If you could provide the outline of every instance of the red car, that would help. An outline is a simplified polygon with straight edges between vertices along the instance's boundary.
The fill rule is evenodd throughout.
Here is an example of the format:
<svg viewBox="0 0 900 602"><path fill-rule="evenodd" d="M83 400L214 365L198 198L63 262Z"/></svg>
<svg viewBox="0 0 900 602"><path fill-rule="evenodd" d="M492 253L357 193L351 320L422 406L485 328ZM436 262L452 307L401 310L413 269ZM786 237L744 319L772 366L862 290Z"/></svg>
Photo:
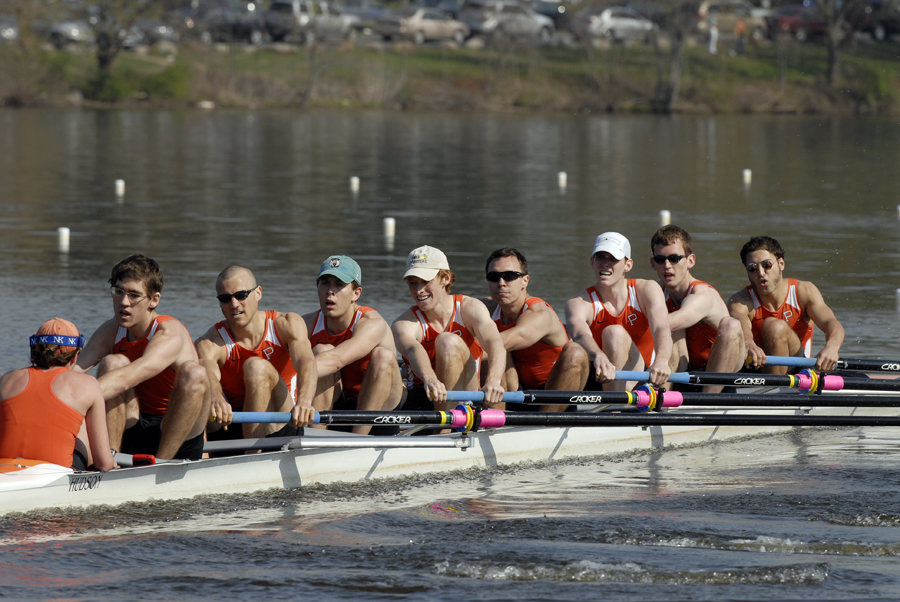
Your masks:
<svg viewBox="0 0 900 602"><path fill-rule="evenodd" d="M812 38L825 36L827 32L827 25L823 14L817 7L798 5L779 8L768 18L770 38L782 34L787 34L802 42Z"/></svg>

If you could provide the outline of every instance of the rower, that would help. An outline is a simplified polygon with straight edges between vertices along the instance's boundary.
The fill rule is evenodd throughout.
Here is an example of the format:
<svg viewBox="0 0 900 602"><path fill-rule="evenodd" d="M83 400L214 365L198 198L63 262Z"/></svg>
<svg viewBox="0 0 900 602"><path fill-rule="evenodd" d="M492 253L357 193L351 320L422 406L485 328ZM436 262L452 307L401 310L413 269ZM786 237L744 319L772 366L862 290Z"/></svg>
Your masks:
<svg viewBox="0 0 900 602"><path fill-rule="evenodd" d="M483 300L500 333L506 351L503 387L507 390L582 390L588 377L588 359L584 348L569 340L564 326L554 310L548 303L537 297L530 296L527 290L530 279L526 257L516 249L507 247L495 251L489 256L485 267L490 297ZM566 410L567 406L558 404L545 406L529 405L519 409L549 412Z"/></svg>
<svg viewBox="0 0 900 602"><path fill-rule="evenodd" d="M587 379L586 390L623 390L633 384L625 381L614 381L616 370L642 370L645 365L649 365L650 383L661 387L667 380L670 370L668 363L672 353L672 342L664 296L659 286L652 281L640 279L626 279L626 275L633 267L630 244L627 238L616 232L606 232L596 238L590 261L597 282L568 301L565 308L567 327L571 338L585 348L592 366L592 377Z"/></svg>
<svg viewBox="0 0 900 602"><path fill-rule="evenodd" d="M389 324L375 309L357 304L362 294L361 270L357 262L348 256L334 254L321 264L316 283L320 309L303 316L315 357L318 385L313 405L318 411L333 410L357 410L390 411L398 408L403 399L404 389L397 358L397 352ZM398 426L382 426L360 425L352 428L352 432L362 434L391 435L399 432ZM342 427L331 427L337 430L349 430Z"/></svg>
<svg viewBox="0 0 900 602"><path fill-rule="evenodd" d="M668 319L673 338L673 352L669 367L674 371L705 371L721 373L738 372L744 361L744 340L740 322L730 316L728 309L717 290L707 283L694 277L690 271L696 265L696 257L692 251L691 237L685 230L675 225L666 225L657 230L651 240L651 267L656 271L665 294L666 305L669 312ZM719 393L724 388L720 385L708 385L703 387L703 392Z"/></svg>
<svg viewBox="0 0 900 602"><path fill-rule="evenodd" d="M0 458L22 458L47 462L83 471L92 465L98 470L105 472L115 467L115 461L110 450L105 414L105 403L99 384L94 377L71 370L84 344L84 338L72 323L59 318L53 318L42 325L30 340L32 366L11 371L0 377Z"/></svg>
<svg viewBox="0 0 900 602"><path fill-rule="evenodd" d="M741 249L740 256L747 273L750 285L735 293L728 302L731 315L740 321L744 335L746 350L745 356L748 367L767 373L782 374L787 373L787 367L766 366L766 355L811 357L814 323L825 333L825 345L816 356L816 370L829 371L834 369L839 359L839 351L844 339L844 330L818 289L812 282L782 277L785 266L784 249L776 239L766 236L758 236L750 239Z"/></svg>
<svg viewBox="0 0 900 602"><path fill-rule="evenodd" d="M479 389L480 361L485 350L490 357L503 358L506 353L501 337L484 304L476 298L451 293L451 288L456 279L443 252L427 245L415 249L409 254L403 279L416 303L393 322L392 328L396 344L406 364L408 395L404 410L451 410L455 404L446 402L447 390L464 391L475 391ZM504 390L501 384L505 362L491 362L482 389L485 396L485 402L501 409Z"/></svg>
<svg viewBox="0 0 900 602"><path fill-rule="evenodd" d="M163 277L157 261L142 255L132 255L114 265L109 281L115 316L104 323L94 332L77 361L77 368L85 372L98 364L98 380L106 402L106 413L110 442L115 449L129 454L149 454L161 459L201 459L205 428L209 414L209 389L205 370L200 366L195 348L187 328L174 318L156 313L163 287Z"/></svg>
<svg viewBox="0 0 900 602"><path fill-rule="evenodd" d="M212 420L207 427L208 440L217 440L298 435L299 427L310 422L314 414L312 403L316 387L315 362L308 339L306 326L299 314L257 309L263 291L251 270L243 266L231 265L218 275L215 285L216 295L224 320L216 323L195 342L200 360L209 378ZM293 412L293 423L284 425L245 423L242 428L228 429L235 410L251 412Z"/></svg>

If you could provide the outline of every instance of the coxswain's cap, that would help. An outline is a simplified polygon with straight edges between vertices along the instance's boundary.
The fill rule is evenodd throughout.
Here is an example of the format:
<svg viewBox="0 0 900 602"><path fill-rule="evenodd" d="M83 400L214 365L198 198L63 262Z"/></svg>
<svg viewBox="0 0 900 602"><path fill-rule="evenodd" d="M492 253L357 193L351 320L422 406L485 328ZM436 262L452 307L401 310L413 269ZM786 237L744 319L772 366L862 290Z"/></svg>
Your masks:
<svg viewBox="0 0 900 602"><path fill-rule="evenodd" d="M326 275L333 275L345 283L357 282L355 283L361 287L361 270L357 262L348 256L340 255L336 255L328 258L321 265L318 277Z"/></svg>
<svg viewBox="0 0 900 602"><path fill-rule="evenodd" d="M43 323L35 335L31 336L29 341L31 348L39 343L47 345L59 345L59 353L66 353L83 348L85 341L85 337L79 333L77 328L70 322L66 320L58 318L54 318Z"/></svg>
<svg viewBox="0 0 900 602"><path fill-rule="evenodd" d="M404 280L409 277L418 277L425 281L430 281L435 278L440 270L450 270L446 255L438 249L426 245L414 249L408 256L406 266L406 271L403 277Z"/></svg>

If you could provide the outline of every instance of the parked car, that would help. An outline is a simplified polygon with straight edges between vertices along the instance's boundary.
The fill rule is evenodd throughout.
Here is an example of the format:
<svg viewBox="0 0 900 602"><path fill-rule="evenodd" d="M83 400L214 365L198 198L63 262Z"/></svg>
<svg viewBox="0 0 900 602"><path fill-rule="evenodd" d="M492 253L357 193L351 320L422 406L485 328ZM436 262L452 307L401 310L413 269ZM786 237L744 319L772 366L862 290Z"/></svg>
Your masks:
<svg viewBox="0 0 900 602"><path fill-rule="evenodd" d="M411 6L419 8L431 8L436 9L456 19L462 7L460 0L418 0L411 5Z"/></svg>
<svg viewBox="0 0 900 602"><path fill-rule="evenodd" d="M376 23L379 17L386 12L386 8L381 0L345 0L339 6L344 14L356 15L360 19L360 23L363 28L374 29Z"/></svg>
<svg viewBox="0 0 900 602"><path fill-rule="evenodd" d="M266 16L266 22L269 33L274 40L289 38L298 39L302 42L307 42L318 37L323 39L334 38L342 39L355 37L363 26L360 17L354 14L344 12L337 6L321 0L273 0Z"/></svg>
<svg viewBox="0 0 900 602"><path fill-rule="evenodd" d="M732 34L739 21L743 20L746 26L745 30L752 40L762 40L766 34L766 22L762 17L754 14L752 5L744 0L703 0L698 10L698 19L697 30L704 34L708 34L710 19L715 19L718 30L722 34Z"/></svg>
<svg viewBox="0 0 900 602"><path fill-rule="evenodd" d="M179 37L178 33L175 28L155 19L139 19L127 32L123 40L123 46L126 48L133 48L139 46L150 46L159 42L165 41L174 43L178 41Z"/></svg>
<svg viewBox="0 0 900 602"><path fill-rule="evenodd" d="M551 19L534 11L531 7L520 3L514 0L503 0L492 2L481 0L471 0L465 4L460 12L459 19L469 27L471 33L489 36L495 39L516 38L535 38L546 44L551 39L555 28Z"/></svg>
<svg viewBox="0 0 900 602"><path fill-rule="evenodd" d="M615 41L634 40L651 40L658 30L658 26L631 8L617 6L583 11L576 16L573 32L582 39L601 37Z"/></svg>
<svg viewBox="0 0 900 602"><path fill-rule="evenodd" d="M89 22L73 18L65 18L58 21L50 22L38 20L32 23L32 30L35 34L48 40L57 50L75 44L94 45L94 34Z"/></svg>
<svg viewBox="0 0 900 602"><path fill-rule="evenodd" d="M860 10L853 11L848 19L853 29L870 34L875 41L884 41L895 35L900 34L900 6L893 2L887 3L866 3Z"/></svg>
<svg viewBox="0 0 900 602"><path fill-rule="evenodd" d="M554 0L530 0L531 7L538 13L548 17L553 21L555 29L564 29L568 20L567 8L560 1Z"/></svg>
<svg viewBox="0 0 900 602"><path fill-rule="evenodd" d="M768 19L770 27L770 36L781 34L789 35L802 42L813 38L822 37L827 34L827 25L824 15L816 6L801 6L784 7L775 11Z"/></svg>
<svg viewBox="0 0 900 602"><path fill-rule="evenodd" d="M267 35L264 18L258 5L251 1L229 0L192 0L190 7L176 11L174 15L180 37L195 37L204 43L241 41L257 44L263 43Z"/></svg>
<svg viewBox="0 0 900 602"><path fill-rule="evenodd" d="M12 15L0 14L0 42L12 42L17 40L19 36L19 30L16 18Z"/></svg>
<svg viewBox="0 0 900 602"><path fill-rule="evenodd" d="M437 9L409 7L396 13L383 15L379 20L375 30L387 40L398 38L410 39L419 45L429 40L442 40L451 39L461 45L469 35L469 28L463 23L454 19Z"/></svg>

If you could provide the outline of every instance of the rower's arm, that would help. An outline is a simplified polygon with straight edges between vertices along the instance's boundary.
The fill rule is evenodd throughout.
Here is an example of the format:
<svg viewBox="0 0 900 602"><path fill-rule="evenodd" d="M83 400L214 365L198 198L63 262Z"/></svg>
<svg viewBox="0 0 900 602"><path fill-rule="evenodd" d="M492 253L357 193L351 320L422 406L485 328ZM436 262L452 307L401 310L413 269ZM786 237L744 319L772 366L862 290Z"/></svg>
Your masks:
<svg viewBox="0 0 900 602"><path fill-rule="evenodd" d="M649 369L651 383L657 386L665 385L671 371L669 361L672 355L673 344L665 299L662 289L655 282L647 280L638 281L637 293L642 309L647 316L654 343L654 360Z"/></svg>
<svg viewBox="0 0 900 602"><path fill-rule="evenodd" d="M79 372L86 372L90 370L95 366L107 355L113 353L114 340L115 334L118 328L114 320L108 320L95 331L79 354L74 369Z"/></svg>
<svg viewBox="0 0 900 602"><path fill-rule="evenodd" d="M389 328L385 320L376 311L370 311L363 314L356 323L352 336L348 339L331 349L315 356L317 373L318 378L336 373L346 366L369 355L388 332Z"/></svg>
<svg viewBox="0 0 900 602"><path fill-rule="evenodd" d="M709 286L695 286L693 293L685 297L680 308L668 314L668 321L671 332L675 332L686 329L702 322L708 318L716 316L716 310L721 301L717 294Z"/></svg>
<svg viewBox="0 0 900 602"><path fill-rule="evenodd" d="M191 344L190 338L177 330L185 328L175 321L161 322L156 332L146 347L142 356L126 365L108 372L98 378L105 399L110 399L127 391L157 375L177 361L185 349L185 344Z"/></svg>
<svg viewBox="0 0 900 602"><path fill-rule="evenodd" d="M221 385L221 367L227 359L225 343L214 327L195 341L195 345L197 349L200 364L205 368L208 377L211 402L211 418L227 427L231 422L233 417L231 405L225 397Z"/></svg>
<svg viewBox="0 0 900 602"><path fill-rule="evenodd" d="M606 382L614 379L616 369L595 340L590 330L590 323L594 319L592 303L583 297L584 293L568 300L565 306L566 326L570 338L584 348L593 367L595 379L599 382Z"/></svg>
<svg viewBox="0 0 900 602"><path fill-rule="evenodd" d="M817 356L816 369L826 371L834 369L839 359L839 351L844 339L845 333L843 328L831 309L825 302L821 292L813 283L806 281L798 281L798 299L805 312L824 333L826 342L824 346Z"/></svg>
<svg viewBox="0 0 900 602"><path fill-rule="evenodd" d="M393 322L392 329L397 349L408 362L411 370L422 380L426 391L433 401L440 402L446 401L446 387L439 381L433 368L427 352L421 343L422 337L422 329L412 312L408 311Z"/></svg>
<svg viewBox="0 0 900 602"><path fill-rule="evenodd" d="M466 297L462 305L462 311L466 324L470 326L476 338L489 357L488 370L482 390L485 395L485 402L491 404L502 402L504 390L501 384L506 365L506 350L502 339L495 323L488 312L484 304L474 298Z"/></svg>
<svg viewBox="0 0 900 602"><path fill-rule="evenodd" d="M518 317L514 326L500 333L505 349L509 351L524 349L532 346L550 334L554 325L554 321L558 322L558 318L548 305L541 303L536 303Z"/></svg>
<svg viewBox="0 0 900 602"><path fill-rule="evenodd" d="M275 321L276 331L279 338L287 347L293 367L297 375L297 400L292 409L292 426L297 427L309 424L312 420L315 412L312 402L315 396L318 381L316 367L316 360L312 351L305 322L301 316L292 312L280 314Z"/></svg>
<svg viewBox="0 0 900 602"><path fill-rule="evenodd" d="M72 374L77 377L77 386L79 393L83 395L90 400L90 406L85 415L85 425L88 436L93 464L98 470L105 472L115 467L115 461L111 452L106 416L106 405L102 391L96 379L86 374Z"/></svg>
<svg viewBox="0 0 900 602"><path fill-rule="evenodd" d="M728 306L731 316L739 321L743 332L747 356L747 360L754 368L758 368L764 365L766 360L766 354L754 341L752 329L752 320L753 304L744 288L733 295L728 302Z"/></svg>

